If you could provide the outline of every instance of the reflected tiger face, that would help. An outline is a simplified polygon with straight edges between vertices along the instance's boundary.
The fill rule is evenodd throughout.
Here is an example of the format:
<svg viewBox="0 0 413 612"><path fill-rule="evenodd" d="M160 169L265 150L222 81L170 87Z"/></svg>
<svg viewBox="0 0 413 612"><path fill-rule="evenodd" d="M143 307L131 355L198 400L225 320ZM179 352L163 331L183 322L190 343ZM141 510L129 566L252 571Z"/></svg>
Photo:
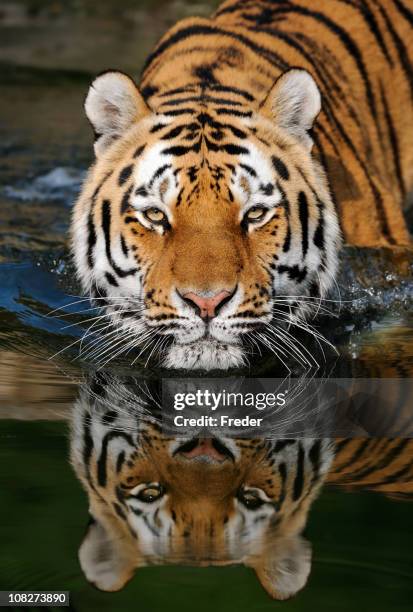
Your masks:
<svg viewBox="0 0 413 612"><path fill-rule="evenodd" d="M91 521L79 551L80 562L87 579L103 590L118 590L131 578L138 567L153 563L186 563L200 565L241 563L253 567L265 589L275 598L284 599L291 596L305 585L310 569L311 547L300 535L306 521L308 510L324 479L333 457L328 441L312 440L242 440L226 438L201 438L194 434L178 439L165 436L156 423L145 423L138 416L123 408L104 407L84 395L76 406L72 433L71 452L73 466L88 495Z"/></svg>
<svg viewBox="0 0 413 612"><path fill-rule="evenodd" d="M337 219L323 172L311 155L312 142L308 131L320 109L320 94L311 76L303 70L290 70L279 79L265 102L257 109L247 99L226 109L221 103L193 104L189 110L182 107L182 96L171 92L154 112L147 107L131 79L119 73L108 72L94 81L86 101L86 112L97 133L96 159L75 209L72 228L73 251L80 281L114 325L113 346L122 352L137 347L159 357L165 367L199 369L228 368L242 365L246 360L248 338L257 339L280 356L293 352L294 339L284 325L299 324L330 287L336 271L339 234ZM175 97L180 114L170 110Z"/></svg>

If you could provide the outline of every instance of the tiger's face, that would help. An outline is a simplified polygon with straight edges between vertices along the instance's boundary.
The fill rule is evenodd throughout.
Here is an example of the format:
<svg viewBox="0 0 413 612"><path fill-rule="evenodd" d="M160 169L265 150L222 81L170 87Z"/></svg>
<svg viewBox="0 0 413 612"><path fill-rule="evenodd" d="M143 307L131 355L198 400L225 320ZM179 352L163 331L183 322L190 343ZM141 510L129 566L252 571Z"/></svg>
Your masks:
<svg viewBox="0 0 413 612"><path fill-rule="evenodd" d="M311 547L300 535L305 524L309 508L323 481L331 463L332 453L328 442L320 440L240 440L225 438L200 438L193 434L179 439L165 436L157 424L146 423L121 407L116 411L90 404L90 397L83 397L76 406L71 446L72 464L88 495L91 521L79 551L80 562L87 579L103 590L112 591L121 589L139 567L149 564L181 563L196 565L221 565L241 563L254 568L260 581L271 596L282 600L292 596L305 585L311 566Z"/></svg>
<svg viewBox="0 0 413 612"><path fill-rule="evenodd" d="M188 113L179 114L158 108L156 113L149 110L131 79L119 73L106 73L94 81L86 101L86 112L97 133L95 165L90 172L74 212L72 230L74 259L83 288L102 306L116 330L117 351L138 346L161 356L162 364L169 368L225 369L243 364L246 356L245 337L257 338L287 354L293 338L282 326L300 321L328 290L336 272L339 235L337 219L323 172L311 155L312 142L308 131L320 109L320 97L312 76L301 70L291 70L282 76L259 109L239 109L224 113L212 104L199 105Z"/></svg>

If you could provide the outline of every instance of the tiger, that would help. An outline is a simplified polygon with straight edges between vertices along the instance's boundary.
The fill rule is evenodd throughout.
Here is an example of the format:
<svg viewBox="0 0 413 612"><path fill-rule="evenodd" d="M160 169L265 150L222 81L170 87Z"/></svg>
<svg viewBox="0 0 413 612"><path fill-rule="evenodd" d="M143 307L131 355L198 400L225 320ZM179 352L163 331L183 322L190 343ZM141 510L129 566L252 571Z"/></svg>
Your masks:
<svg viewBox="0 0 413 612"><path fill-rule="evenodd" d="M170 29L146 59L139 86L128 75L112 69L95 78L85 99L85 112L95 134L95 158L74 208L71 229L71 248L82 291L93 298L107 316L99 324L111 330L110 356L138 348L167 369L227 370L245 365L256 344L268 347L280 361L298 351L295 331L316 314L337 278L339 253L343 242L362 247L411 248L411 240L402 208L413 182L413 8L403 0L228 0L209 18L186 18Z"/></svg>
<svg viewBox="0 0 413 612"><path fill-rule="evenodd" d="M241 564L253 569L266 592L274 599L283 600L292 597L306 585L311 569L312 546L302 534L307 522L310 508L324 486L371 489L387 495L413 499L413 439L363 437L334 439L323 437L252 439L225 436L201 437L189 430L180 436L170 436L147 409L146 393L136 394L136 387L99 375L84 385L75 404L72 417L70 452L72 466L88 496L90 520L78 553L80 565L87 580L103 591L119 591L141 567L152 564L188 564L197 566Z"/></svg>

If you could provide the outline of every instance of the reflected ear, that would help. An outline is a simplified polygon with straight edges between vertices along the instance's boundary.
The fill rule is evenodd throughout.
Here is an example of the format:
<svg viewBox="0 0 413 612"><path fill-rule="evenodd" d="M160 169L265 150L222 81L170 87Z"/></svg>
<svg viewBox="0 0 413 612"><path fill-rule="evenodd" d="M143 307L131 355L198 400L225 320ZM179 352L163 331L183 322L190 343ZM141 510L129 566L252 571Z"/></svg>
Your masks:
<svg viewBox="0 0 413 612"><path fill-rule="evenodd" d="M266 550L261 558L257 558L249 564L255 569L258 578L262 586L273 599L284 600L293 596L305 586L311 569L311 547L310 543L300 536L285 538L274 543L274 547Z"/></svg>
<svg viewBox="0 0 413 612"><path fill-rule="evenodd" d="M115 140L121 136L130 127L150 112L134 81L128 76L120 72L114 71L109 71L97 77L90 87L85 102L85 112L96 134L95 153L97 157Z"/></svg>
<svg viewBox="0 0 413 612"><path fill-rule="evenodd" d="M284 129L294 136L310 149L313 143L308 133L321 109L321 96L316 83L313 78L307 71L300 69L291 69L280 76L271 90L262 106L262 110L280 127Z"/></svg>
<svg viewBox="0 0 413 612"><path fill-rule="evenodd" d="M115 591L119 590L131 579L135 568L131 560L122 554L117 543L113 542L110 536L104 527L93 519L90 520L86 534L80 547L78 555L80 564L87 580L100 590L107 591Z"/></svg>

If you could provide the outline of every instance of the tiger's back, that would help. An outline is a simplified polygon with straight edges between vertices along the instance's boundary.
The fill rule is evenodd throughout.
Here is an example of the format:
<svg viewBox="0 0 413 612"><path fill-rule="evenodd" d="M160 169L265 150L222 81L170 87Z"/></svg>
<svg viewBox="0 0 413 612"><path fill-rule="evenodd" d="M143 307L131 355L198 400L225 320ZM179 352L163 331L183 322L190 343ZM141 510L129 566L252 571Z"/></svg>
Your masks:
<svg viewBox="0 0 413 612"><path fill-rule="evenodd" d="M274 3L264 0L230 0L222 5L210 19L195 18L181 21L167 33L147 61L142 76L142 91L147 101L155 110L176 115L181 112L186 119L203 100L221 104L223 115L247 114L261 105L276 79L291 67L303 67L313 75L322 92L323 110L313 131L317 153L327 171L338 208L345 237L349 243L367 246L410 244L410 239L403 216L402 204L413 185L413 39L412 34L413 10L400 0L345 1L341 0L293 0Z"/></svg>

